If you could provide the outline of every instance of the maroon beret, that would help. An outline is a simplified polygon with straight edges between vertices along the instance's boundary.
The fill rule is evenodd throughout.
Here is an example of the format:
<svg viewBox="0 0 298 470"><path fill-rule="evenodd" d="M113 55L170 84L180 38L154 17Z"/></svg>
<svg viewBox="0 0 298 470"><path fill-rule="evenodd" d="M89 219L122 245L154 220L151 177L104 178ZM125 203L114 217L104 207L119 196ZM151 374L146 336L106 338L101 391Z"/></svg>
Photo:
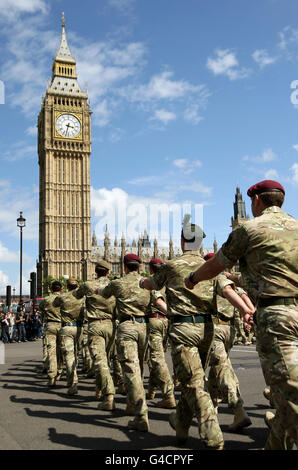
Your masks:
<svg viewBox="0 0 298 470"><path fill-rule="evenodd" d="M264 180L252 186L248 189L247 194L250 197L252 197L256 194L260 194L266 192L279 191L285 194L285 191L281 184L275 181L271 180Z"/></svg>
<svg viewBox="0 0 298 470"><path fill-rule="evenodd" d="M128 254L124 256L124 261L126 264L132 262L137 262L142 263L141 259L136 255L132 253L130 254Z"/></svg>
<svg viewBox="0 0 298 470"><path fill-rule="evenodd" d="M156 264L163 264L163 261L161 259L153 258L152 258L149 263L149 265Z"/></svg>
<svg viewBox="0 0 298 470"><path fill-rule="evenodd" d="M207 261L212 258L215 257L215 253L208 253L204 256L204 260Z"/></svg>

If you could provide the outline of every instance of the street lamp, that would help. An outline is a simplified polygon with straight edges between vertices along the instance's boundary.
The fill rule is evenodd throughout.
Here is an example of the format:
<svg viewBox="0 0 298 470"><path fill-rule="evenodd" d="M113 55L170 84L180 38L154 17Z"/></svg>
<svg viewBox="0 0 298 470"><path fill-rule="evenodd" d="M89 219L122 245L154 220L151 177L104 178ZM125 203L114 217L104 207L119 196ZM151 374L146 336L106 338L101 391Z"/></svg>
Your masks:
<svg viewBox="0 0 298 470"><path fill-rule="evenodd" d="M21 305L22 299L22 230L26 225L26 220L23 216L21 211L18 219L17 220L17 225L20 229L20 297L19 302Z"/></svg>
<svg viewBox="0 0 298 470"><path fill-rule="evenodd" d="M86 269L87 261L84 257L80 259L82 260L80 261L82 265L82 273L83 281L84 281L88 280L85 278L87 277L86 274Z"/></svg>

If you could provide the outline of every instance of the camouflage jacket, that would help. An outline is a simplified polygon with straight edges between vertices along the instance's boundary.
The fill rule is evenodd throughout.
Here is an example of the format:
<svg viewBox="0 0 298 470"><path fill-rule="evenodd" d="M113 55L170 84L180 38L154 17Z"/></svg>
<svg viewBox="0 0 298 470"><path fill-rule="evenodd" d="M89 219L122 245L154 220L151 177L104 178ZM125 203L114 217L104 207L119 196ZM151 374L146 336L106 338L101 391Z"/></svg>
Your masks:
<svg viewBox="0 0 298 470"><path fill-rule="evenodd" d="M78 298L76 294L77 294L77 289L65 292L61 294L54 299L53 303L54 307L60 308L61 320L63 322L70 322L77 321L83 323L84 317L84 298Z"/></svg>
<svg viewBox="0 0 298 470"><path fill-rule="evenodd" d="M126 275L122 278L111 281L102 291L101 293L106 299L112 296L116 297L116 308L119 320L123 317L132 315L135 316L144 316L148 311L148 307L150 300L150 293L147 291L139 287L139 280L142 278L139 273L134 271Z"/></svg>
<svg viewBox="0 0 298 470"><path fill-rule="evenodd" d="M259 298L280 297L298 297L298 221L275 205L264 210L261 215L250 221L243 223L230 234L228 239L217 253L216 257L219 263L226 268L231 268L239 260L241 276L241 283L255 304Z"/></svg>
<svg viewBox="0 0 298 470"><path fill-rule="evenodd" d="M148 307L148 315L156 314L160 314L164 315L164 312L161 310L160 309L156 303L157 300L160 299L164 300L165 303L166 301L165 287L160 291L152 290L150 293L150 303Z"/></svg>
<svg viewBox="0 0 298 470"><path fill-rule="evenodd" d="M41 301L39 308L41 312L43 321L45 322L50 321L61 321L61 319L60 308L53 305L53 303L57 296L61 295L60 294L54 293L52 293Z"/></svg>
<svg viewBox="0 0 298 470"><path fill-rule="evenodd" d="M116 301L114 297L106 299L100 295L94 293L95 289L102 289L109 284L109 279L105 277L100 277L98 279L86 282L79 287L76 294L79 299L85 296L86 316L88 320L103 318L113 318L114 313L115 309Z"/></svg>
<svg viewBox="0 0 298 470"><path fill-rule="evenodd" d="M187 289L183 280L192 272L198 269L201 265L205 264L205 260L201 256L198 251L186 251L183 255L167 262L162 265L156 274L150 277L152 288L160 291L165 285L168 310L168 316L177 315L187 316L201 314L216 314L216 293L221 291L225 285L233 284L225 276L221 275L211 280L201 282L196 285L193 290Z"/></svg>

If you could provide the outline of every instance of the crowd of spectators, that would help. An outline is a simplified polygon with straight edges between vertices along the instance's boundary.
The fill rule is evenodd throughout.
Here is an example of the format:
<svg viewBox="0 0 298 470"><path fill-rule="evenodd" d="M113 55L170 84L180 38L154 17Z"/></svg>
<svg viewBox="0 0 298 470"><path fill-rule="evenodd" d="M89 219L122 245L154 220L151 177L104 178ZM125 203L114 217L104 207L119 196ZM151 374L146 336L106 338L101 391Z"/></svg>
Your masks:
<svg viewBox="0 0 298 470"><path fill-rule="evenodd" d="M15 309L11 306L5 311L0 312L0 339L5 343L18 343L30 341L35 341L43 338L43 331L44 327L41 316L39 311L25 311L24 305L19 305Z"/></svg>

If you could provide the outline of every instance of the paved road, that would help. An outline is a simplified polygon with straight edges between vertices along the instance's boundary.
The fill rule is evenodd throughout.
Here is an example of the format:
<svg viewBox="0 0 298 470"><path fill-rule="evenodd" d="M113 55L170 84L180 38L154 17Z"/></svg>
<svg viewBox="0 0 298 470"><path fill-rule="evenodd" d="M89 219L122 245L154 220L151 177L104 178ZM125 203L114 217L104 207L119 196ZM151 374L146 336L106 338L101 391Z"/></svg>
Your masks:
<svg viewBox="0 0 298 470"><path fill-rule="evenodd" d="M94 379L79 375L79 396L68 398L63 378L55 390L47 391L47 376L40 374L42 341L24 343L5 345L5 364L0 365L0 397L1 409L0 432L0 449L47 450L97 450L101 449L112 451L147 449L168 451L177 449L175 434L168 424L167 417L170 411L154 408L154 401L148 402L150 424L151 428L149 433L140 433L127 430L127 422L130 418L125 415L125 397L116 395L117 409L112 413L98 410L94 392ZM219 405L219 420L224 436L226 450L246 450L259 449L264 446L268 432L263 419L265 412L270 409L262 393L265 385L254 344L250 346L235 346L230 357L238 377L246 409L252 421L252 425L239 434L229 433L227 427L232 421L233 417L226 405ZM193 421L188 442L179 450L202 450L195 421ZM146 389L148 385L148 369L145 368L144 381ZM161 396L157 393L157 400Z"/></svg>

